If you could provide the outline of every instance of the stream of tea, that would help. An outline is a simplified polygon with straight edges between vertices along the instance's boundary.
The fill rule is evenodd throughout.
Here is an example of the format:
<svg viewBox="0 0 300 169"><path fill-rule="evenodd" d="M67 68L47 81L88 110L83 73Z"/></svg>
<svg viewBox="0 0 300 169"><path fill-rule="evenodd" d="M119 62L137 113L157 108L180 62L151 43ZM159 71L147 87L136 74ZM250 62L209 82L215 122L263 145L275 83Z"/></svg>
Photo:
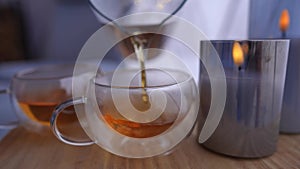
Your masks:
<svg viewBox="0 0 300 169"><path fill-rule="evenodd" d="M150 106L149 97L147 93L147 79L146 62L148 58L156 57L158 53L156 52L145 50L147 48L160 48L163 43L164 39L163 35L156 33L152 32L164 32L166 28L170 26L169 22L163 26L162 23L156 23L154 24L150 24L140 25L130 24L126 25L118 26L111 25L117 38L124 39L120 43L119 47L122 55L127 56L134 52L136 58L138 62L141 76L140 78L141 80L142 94L141 99L147 108L151 107ZM129 38L122 38L129 35Z"/></svg>
<svg viewBox="0 0 300 169"><path fill-rule="evenodd" d="M150 72L147 77L147 68L146 63L148 58L153 58L159 56L160 53L155 50L147 50L145 49L160 48L163 44L165 40L163 35L158 33L152 33L155 32L164 32L166 24L162 28L160 24L153 24L151 25L138 25L122 26L122 28L111 26L117 38L123 39L121 40L118 46L122 55L126 57L134 54L135 63L134 67L138 66L139 72L137 78L140 79L140 91L136 93L131 93L131 104L140 111L144 112L150 109L151 104L149 94L149 80ZM111 98L100 99L105 101L100 107L103 116L102 117L111 128L119 133L130 137L139 138L145 138L155 136L161 134L171 127L176 119L179 109L171 96L167 96L167 104L165 110L158 118L151 122L146 123L133 121L124 117L113 105ZM123 109L121 110L125 112L129 110ZM157 105L151 105L155 107Z"/></svg>
<svg viewBox="0 0 300 169"><path fill-rule="evenodd" d="M141 85L143 89L142 98L142 99L145 104L149 104L149 97L146 90L147 85L147 81L145 65L145 57L143 49L144 49L144 43L148 42L144 39L141 39L135 36L134 36L132 37L131 38L131 42L134 48L135 53L138 60L141 72Z"/></svg>

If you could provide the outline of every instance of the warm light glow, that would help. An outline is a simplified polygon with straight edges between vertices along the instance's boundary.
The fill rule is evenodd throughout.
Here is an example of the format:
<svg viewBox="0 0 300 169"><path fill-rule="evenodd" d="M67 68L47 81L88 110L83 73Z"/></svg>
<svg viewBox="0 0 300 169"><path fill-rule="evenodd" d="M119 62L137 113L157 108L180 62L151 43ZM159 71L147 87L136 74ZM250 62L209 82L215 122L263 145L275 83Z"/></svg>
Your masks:
<svg viewBox="0 0 300 169"><path fill-rule="evenodd" d="M160 10L162 10L166 7L164 6L170 2L172 1L170 0L159 0L156 5L156 7Z"/></svg>
<svg viewBox="0 0 300 169"><path fill-rule="evenodd" d="M281 14L279 21L279 27L282 32L284 32L288 29L290 22L290 18L289 13L287 9L284 9Z"/></svg>
<svg viewBox="0 0 300 169"><path fill-rule="evenodd" d="M240 42L234 42L232 52L233 60L235 65L240 66L244 63L244 57L243 50L240 44L238 43Z"/></svg>
<svg viewBox="0 0 300 169"><path fill-rule="evenodd" d="M246 42L241 45L241 46L243 50L243 52L245 56L248 55L249 50L249 46L247 42Z"/></svg>

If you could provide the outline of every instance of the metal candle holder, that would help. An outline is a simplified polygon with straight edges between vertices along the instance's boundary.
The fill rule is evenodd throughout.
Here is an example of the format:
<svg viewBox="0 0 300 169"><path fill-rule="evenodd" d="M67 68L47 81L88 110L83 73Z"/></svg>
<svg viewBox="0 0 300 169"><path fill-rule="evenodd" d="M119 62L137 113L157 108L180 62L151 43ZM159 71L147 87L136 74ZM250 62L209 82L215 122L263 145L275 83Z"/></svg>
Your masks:
<svg viewBox="0 0 300 169"><path fill-rule="evenodd" d="M287 40L249 40L245 41L201 41L200 48L200 53L201 57L208 58L217 53L223 65L226 77L227 91L226 102L222 118L217 128L210 138L202 144L207 148L219 153L237 157L252 158L262 157L270 155L276 151L276 144L278 137L281 106L283 95L284 84L286 69L289 41ZM206 118L210 105L211 90L210 81L211 78L221 78L216 75L209 77L204 66L200 63L200 111L199 124L200 130ZM233 49L234 43L238 43L241 47L243 51L243 63L236 64L233 57Z"/></svg>
<svg viewBox="0 0 300 169"><path fill-rule="evenodd" d="M296 38L290 40L290 46L286 78L285 85L283 102L282 107L282 113L280 125L280 131L284 133L300 133L300 69L299 71L300 65L300 38L296 39Z"/></svg>

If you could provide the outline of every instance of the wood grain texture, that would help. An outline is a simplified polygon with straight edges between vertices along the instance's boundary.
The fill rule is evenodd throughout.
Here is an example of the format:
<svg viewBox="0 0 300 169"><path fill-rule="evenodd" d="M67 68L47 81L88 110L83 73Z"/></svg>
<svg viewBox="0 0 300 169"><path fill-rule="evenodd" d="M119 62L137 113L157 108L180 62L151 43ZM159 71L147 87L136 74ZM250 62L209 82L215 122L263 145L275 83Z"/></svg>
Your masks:
<svg viewBox="0 0 300 169"><path fill-rule="evenodd" d="M300 135L281 135L278 144L278 152L269 157L258 159L241 159L233 158L217 154L205 149L196 142L196 136L195 132L179 146L169 155L143 159L129 159L116 156L105 151L96 145L85 147L75 147L64 144L57 140L49 130L48 133L41 135L29 132L22 128L17 128L10 132L0 143L0 168L7 169L64 169L72 168L73 169L149 169L224 169L278 169L282 168L287 169L300 169Z"/></svg>

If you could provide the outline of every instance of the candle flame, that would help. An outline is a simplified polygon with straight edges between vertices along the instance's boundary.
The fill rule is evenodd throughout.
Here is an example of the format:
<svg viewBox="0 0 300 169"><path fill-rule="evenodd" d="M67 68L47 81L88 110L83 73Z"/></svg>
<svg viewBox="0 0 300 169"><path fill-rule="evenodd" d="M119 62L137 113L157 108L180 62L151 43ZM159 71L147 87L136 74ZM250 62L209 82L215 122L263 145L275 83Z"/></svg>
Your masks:
<svg viewBox="0 0 300 169"><path fill-rule="evenodd" d="M240 42L234 42L232 52L233 60L235 65L240 66L244 63L244 55L243 50L240 44L238 43Z"/></svg>
<svg viewBox="0 0 300 169"><path fill-rule="evenodd" d="M279 21L279 27L282 32L284 32L288 29L290 22L290 18L289 13L287 9L284 9L281 14Z"/></svg>

